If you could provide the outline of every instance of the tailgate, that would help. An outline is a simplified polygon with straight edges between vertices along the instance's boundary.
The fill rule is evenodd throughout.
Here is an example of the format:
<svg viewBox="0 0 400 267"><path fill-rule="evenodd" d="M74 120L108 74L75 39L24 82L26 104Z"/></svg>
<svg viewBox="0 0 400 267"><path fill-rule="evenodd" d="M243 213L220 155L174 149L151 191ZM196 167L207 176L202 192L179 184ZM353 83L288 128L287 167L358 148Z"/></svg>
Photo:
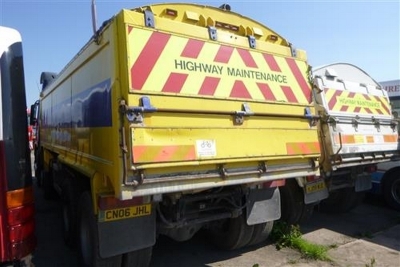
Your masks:
<svg viewBox="0 0 400 267"><path fill-rule="evenodd" d="M376 82L360 69L350 64L335 64L314 70L315 79L315 83L319 90L316 94L316 100L320 107L318 108L319 112L324 118L321 125L321 130L323 131L324 143L330 156L336 155L340 155L344 161L347 158L362 157L366 161L387 159L393 156L398 147L398 140L397 125L392 116L389 101L387 94Z"/></svg>
<svg viewBox="0 0 400 267"><path fill-rule="evenodd" d="M126 35L129 94L127 101L126 114L130 122L129 144L131 169L140 172L148 178L178 179L179 176L189 178L224 178L232 176L238 177L237 183L261 181L274 178L288 178L317 173L316 160L320 154L314 111L311 101L311 88L308 78L309 67L306 61L304 52L299 50L297 58L292 56L290 46L281 44L267 43L268 29L257 24L259 35L256 47L250 47L248 37L217 28L217 40L210 38L210 27L201 27L155 17L155 27L139 27L130 21L135 15L125 15L124 28ZM227 21L235 21L237 14L224 12ZM143 185L157 181L149 179ZM216 14L220 14L221 10L212 10ZM183 32L172 33L171 24L174 30ZM192 5L182 5L188 8Z"/></svg>

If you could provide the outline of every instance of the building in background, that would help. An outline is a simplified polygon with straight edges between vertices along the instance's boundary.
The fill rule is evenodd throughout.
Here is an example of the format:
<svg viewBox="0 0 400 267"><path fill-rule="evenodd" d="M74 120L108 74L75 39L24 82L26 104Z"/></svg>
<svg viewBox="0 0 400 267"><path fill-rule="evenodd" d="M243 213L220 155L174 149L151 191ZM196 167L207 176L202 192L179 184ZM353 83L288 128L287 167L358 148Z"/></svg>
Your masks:
<svg viewBox="0 0 400 267"><path fill-rule="evenodd" d="M397 118L400 112L400 79L396 79L398 80L394 80L379 82L382 86L388 93L390 100L392 108L393 114Z"/></svg>

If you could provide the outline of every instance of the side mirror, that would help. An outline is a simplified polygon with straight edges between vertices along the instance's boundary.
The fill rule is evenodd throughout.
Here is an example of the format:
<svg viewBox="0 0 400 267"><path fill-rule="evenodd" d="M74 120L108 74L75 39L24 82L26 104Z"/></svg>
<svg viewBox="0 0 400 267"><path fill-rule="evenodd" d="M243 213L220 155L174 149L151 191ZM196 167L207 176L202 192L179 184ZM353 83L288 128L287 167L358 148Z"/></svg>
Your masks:
<svg viewBox="0 0 400 267"><path fill-rule="evenodd" d="M30 125L33 126L37 125L38 121L39 111L39 101L37 101L32 105L31 106L30 121Z"/></svg>

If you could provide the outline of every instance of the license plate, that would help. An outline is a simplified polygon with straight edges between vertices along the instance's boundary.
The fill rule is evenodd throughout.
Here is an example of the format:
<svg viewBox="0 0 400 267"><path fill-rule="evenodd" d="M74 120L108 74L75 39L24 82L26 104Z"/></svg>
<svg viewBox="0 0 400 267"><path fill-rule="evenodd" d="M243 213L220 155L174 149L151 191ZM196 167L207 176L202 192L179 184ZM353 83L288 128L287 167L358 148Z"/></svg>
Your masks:
<svg viewBox="0 0 400 267"><path fill-rule="evenodd" d="M143 204L145 205L140 205L136 206L121 208L109 210L100 210L99 215L99 221L112 221L130 218L145 216L147 216L151 214L151 204Z"/></svg>
<svg viewBox="0 0 400 267"><path fill-rule="evenodd" d="M323 190L326 188L325 182L323 180L321 181L313 182L305 185L307 186L305 188L306 193L311 193Z"/></svg>

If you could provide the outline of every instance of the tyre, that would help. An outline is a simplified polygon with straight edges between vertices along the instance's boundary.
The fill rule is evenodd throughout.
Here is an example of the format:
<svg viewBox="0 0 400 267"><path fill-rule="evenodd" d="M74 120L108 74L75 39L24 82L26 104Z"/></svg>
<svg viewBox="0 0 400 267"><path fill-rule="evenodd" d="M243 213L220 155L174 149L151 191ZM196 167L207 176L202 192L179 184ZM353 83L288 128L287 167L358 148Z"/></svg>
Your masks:
<svg viewBox="0 0 400 267"><path fill-rule="evenodd" d="M397 172L393 171L388 174L389 175L385 177L383 181L383 188L382 188L384 196L385 201L388 205L389 206L394 209L400 211L400 174Z"/></svg>
<svg viewBox="0 0 400 267"><path fill-rule="evenodd" d="M336 190L330 192L330 196L326 199L321 201L319 208L319 210L323 212L336 213L342 213L347 212L353 209L360 204L363 200L365 196L365 192L356 192L352 186L347 188L343 188Z"/></svg>
<svg viewBox="0 0 400 267"><path fill-rule="evenodd" d="M285 222L290 225L298 224L307 221L312 216L315 204L305 204L304 201L303 188L299 187L297 183L294 179L286 180L286 186L279 187L281 198L281 216L280 221Z"/></svg>
<svg viewBox="0 0 400 267"><path fill-rule="evenodd" d="M124 254L122 258L122 267L134 267L132 266L139 267L145 267L149 266L152 254L152 247L148 247L150 248L146 248L139 250L127 253Z"/></svg>
<svg viewBox="0 0 400 267"><path fill-rule="evenodd" d="M107 258L101 258L99 254L99 246L97 221L93 210L93 206L91 197L90 193L86 191L81 196L79 200L79 213L78 236L78 242L80 255L80 259L83 266L98 267L117 267L121 266L122 262L122 255L119 255Z"/></svg>
<svg viewBox="0 0 400 267"><path fill-rule="evenodd" d="M70 181L66 180L62 186L62 195L63 217L63 235L65 244L69 247L73 248L76 246L77 236L77 208L76 197L72 186Z"/></svg>
<svg viewBox="0 0 400 267"><path fill-rule="evenodd" d="M251 238L248 244L250 246L259 244L267 240L272 230L273 226L273 221L269 221L269 222L262 223L260 224L254 225L254 230Z"/></svg>
<svg viewBox="0 0 400 267"><path fill-rule="evenodd" d="M224 220L220 223L218 222L216 227L214 227L210 230L212 242L218 247L222 249L231 250L237 249L245 246L249 243L252 237L254 230L254 226L247 225L245 215L243 214L236 218L232 218Z"/></svg>

